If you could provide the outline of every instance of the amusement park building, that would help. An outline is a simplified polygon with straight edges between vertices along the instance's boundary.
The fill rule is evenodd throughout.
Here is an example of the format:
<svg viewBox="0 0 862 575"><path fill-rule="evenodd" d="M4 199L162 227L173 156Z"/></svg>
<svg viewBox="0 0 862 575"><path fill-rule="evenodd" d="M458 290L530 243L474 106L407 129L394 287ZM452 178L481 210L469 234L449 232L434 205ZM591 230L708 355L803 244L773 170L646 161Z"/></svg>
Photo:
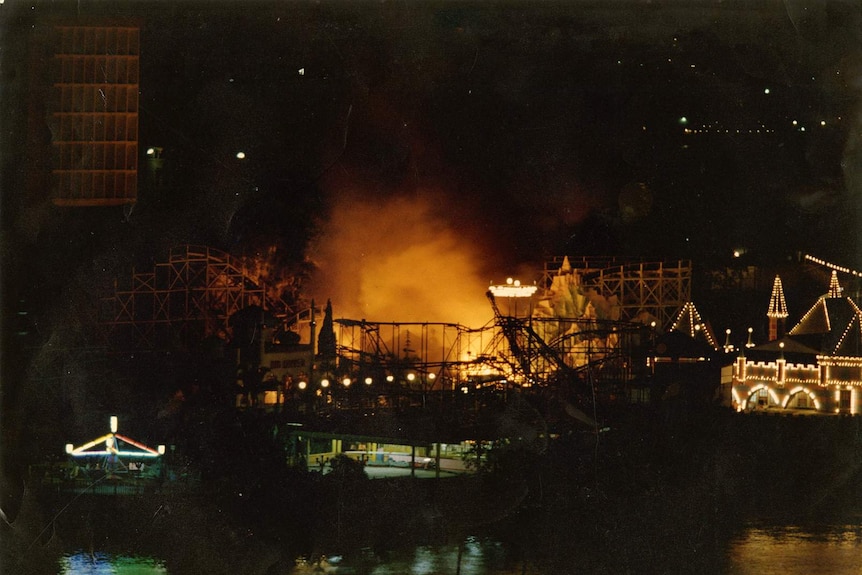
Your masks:
<svg viewBox="0 0 862 575"><path fill-rule="evenodd" d="M862 412L862 311L850 297L844 295L833 270L828 292L820 297L785 336L780 327L787 315L780 278L776 277L768 314L770 322L770 341L764 344L745 348L732 364L722 368L722 389L724 401L739 411L766 410L791 410L826 413L855 414Z"/></svg>

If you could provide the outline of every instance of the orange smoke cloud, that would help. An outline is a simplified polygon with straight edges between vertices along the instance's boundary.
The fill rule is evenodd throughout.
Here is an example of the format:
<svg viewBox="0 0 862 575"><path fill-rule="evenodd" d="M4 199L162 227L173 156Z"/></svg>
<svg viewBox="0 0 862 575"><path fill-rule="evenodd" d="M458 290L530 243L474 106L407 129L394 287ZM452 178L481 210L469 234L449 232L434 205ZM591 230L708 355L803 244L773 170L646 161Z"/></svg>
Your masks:
<svg viewBox="0 0 862 575"><path fill-rule="evenodd" d="M478 247L435 210L439 205L431 195L417 195L409 197L398 197L372 202L354 197L339 199L317 243L311 250L311 258L317 268L308 290L322 306L326 299L332 299L335 318L365 319L371 322L438 322L457 323L470 327L481 327L494 316L485 295L489 282L482 267L483 259Z"/></svg>

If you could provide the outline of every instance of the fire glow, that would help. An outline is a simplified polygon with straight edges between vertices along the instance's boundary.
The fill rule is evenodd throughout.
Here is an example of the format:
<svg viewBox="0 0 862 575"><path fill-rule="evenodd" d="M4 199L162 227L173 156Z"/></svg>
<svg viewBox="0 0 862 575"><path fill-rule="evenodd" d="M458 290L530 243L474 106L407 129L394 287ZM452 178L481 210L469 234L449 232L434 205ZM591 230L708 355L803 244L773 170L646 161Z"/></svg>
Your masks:
<svg viewBox="0 0 862 575"><path fill-rule="evenodd" d="M480 276L482 257L477 248L435 212L433 198L418 195L410 198L398 197L375 203L351 197L340 201L333 210L325 232L312 251L312 259L318 268L310 289L319 301L332 300L338 317L376 321L404 321L451 322L471 326L482 326L492 318L491 308L484 296L488 282Z"/></svg>

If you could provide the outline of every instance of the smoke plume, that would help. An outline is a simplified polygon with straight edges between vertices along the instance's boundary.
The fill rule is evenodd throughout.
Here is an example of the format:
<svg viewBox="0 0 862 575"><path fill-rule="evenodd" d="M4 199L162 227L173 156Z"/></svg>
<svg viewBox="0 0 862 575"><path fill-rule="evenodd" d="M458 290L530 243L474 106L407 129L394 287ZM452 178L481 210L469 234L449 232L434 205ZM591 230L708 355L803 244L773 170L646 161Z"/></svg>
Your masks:
<svg viewBox="0 0 862 575"><path fill-rule="evenodd" d="M440 198L420 193L374 201L354 196L339 199L316 245L312 247L311 258L317 269L309 289L318 302L332 299L335 318L365 319L371 322L438 322L457 323L471 327L480 327L492 319L492 310L484 295L490 280L483 275L483 258L477 247L438 211Z"/></svg>

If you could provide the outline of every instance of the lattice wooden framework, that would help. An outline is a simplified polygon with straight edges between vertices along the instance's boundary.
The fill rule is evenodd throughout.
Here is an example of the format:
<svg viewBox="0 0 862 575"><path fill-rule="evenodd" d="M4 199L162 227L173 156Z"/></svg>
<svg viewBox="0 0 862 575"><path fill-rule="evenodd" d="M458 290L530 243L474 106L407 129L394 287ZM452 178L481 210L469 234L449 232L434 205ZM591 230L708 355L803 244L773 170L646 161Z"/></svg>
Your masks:
<svg viewBox="0 0 862 575"><path fill-rule="evenodd" d="M553 275L559 273L565 262L581 277L581 285L586 289L592 288L605 297L617 296L619 303L621 322L633 322L645 313L655 317L659 327L666 330L673 322L680 309L691 300L692 265L690 260L658 262L627 261L621 258L609 257L582 257L560 256L546 262L543 274L543 285L549 286Z"/></svg>
<svg viewBox="0 0 862 575"><path fill-rule="evenodd" d="M494 311L501 340L495 347L495 355L503 359L511 368L513 380L521 384L538 385L549 384L561 378L570 380L579 373L589 369L598 378L622 382L632 377L631 355L635 347L640 344L646 328L642 324L587 318L523 318L502 314L493 296L488 293Z"/></svg>
<svg viewBox="0 0 862 575"><path fill-rule="evenodd" d="M489 348L496 340L496 325L490 324L476 330L458 324L425 322L371 322L363 320L337 319L333 321L337 330L339 369L358 377L370 376L378 378L392 375L396 381L404 379L408 372L412 372L424 378L431 374L434 381L431 387L444 388L474 376L500 376L504 371L499 370L498 359Z"/></svg>
<svg viewBox="0 0 862 575"><path fill-rule="evenodd" d="M226 253L209 247L184 245L171 250L167 261L156 263L153 270L145 272L132 271L130 284L125 287L115 284L114 293L101 300L100 321L107 329L108 344L114 347L138 349L156 349L166 345L189 344L209 336L228 337L230 332L229 318L238 311L249 306L258 306L277 315L289 313L284 302L271 300L266 294L266 287L254 281L241 266L238 260Z"/></svg>
<svg viewBox="0 0 862 575"><path fill-rule="evenodd" d="M638 324L580 319L563 320L518 318L502 314L495 307L495 320L482 328L472 329L456 324L424 323L383 323L344 319L336 319L338 373L361 379L368 376L377 381L389 375L403 384L406 373L412 372L423 378L432 373L435 383L430 387L448 389L468 382L481 383L506 380L513 385L548 385L561 378L571 377L580 370L591 368L603 378L625 381L631 376L631 354L645 327Z"/></svg>

